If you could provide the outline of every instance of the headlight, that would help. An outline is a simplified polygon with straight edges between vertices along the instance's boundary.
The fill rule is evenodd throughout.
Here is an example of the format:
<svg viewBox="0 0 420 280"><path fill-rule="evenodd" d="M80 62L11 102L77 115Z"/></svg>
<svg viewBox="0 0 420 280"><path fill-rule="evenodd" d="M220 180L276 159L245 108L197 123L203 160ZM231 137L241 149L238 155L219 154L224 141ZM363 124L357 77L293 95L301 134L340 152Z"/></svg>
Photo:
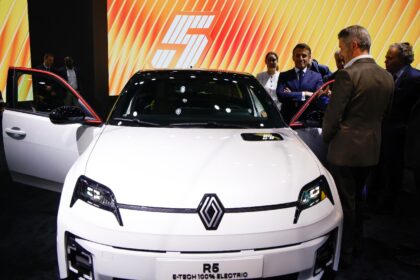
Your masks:
<svg viewBox="0 0 420 280"><path fill-rule="evenodd" d="M299 197L296 208L294 223L297 223L299 217L301 212L302 211L315 205L327 198L334 204L334 202L331 191L328 184L326 178L323 176L321 176L316 179L303 187L300 192Z"/></svg>
<svg viewBox="0 0 420 280"><path fill-rule="evenodd" d="M112 212L115 216L120 226L124 226L123 225L121 217L117 204L116 199L112 191L107 187L88 178L84 176L80 176L77 181L73 194L70 205L71 208L78 199L82 200L89 204L102 209L108 211Z"/></svg>

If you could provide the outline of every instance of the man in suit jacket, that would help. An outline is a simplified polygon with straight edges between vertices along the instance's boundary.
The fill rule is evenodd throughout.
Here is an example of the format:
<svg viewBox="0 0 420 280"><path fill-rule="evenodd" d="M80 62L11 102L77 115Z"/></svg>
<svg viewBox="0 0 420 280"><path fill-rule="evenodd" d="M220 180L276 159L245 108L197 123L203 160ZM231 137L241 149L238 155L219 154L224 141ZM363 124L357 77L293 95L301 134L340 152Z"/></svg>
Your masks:
<svg viewBox="0 0 420 280"><path fill-rule="evenodd" d="M346 64L344 68L336 73L335 82L328 106L324 116L323 125L323 140L329 144L327 156L330 171L335 180L342 205L344 217L343 222L343 231L340 263L341 267L349 266L352 262L353 248L361 242L362 226L362 191L371 167L377 164L379 159L382 119L390 105L394 87L392 76L386 71L377 65L369 53L371 42L370 35L366 29L358 25L354 25L341 30L338 35L340 51Z"/></svg>
<svg viewBox="0 0 420 280"><path fill-rule="evenodd" d="M340 50L337 50L336 52L335 50L334 57L337 69L336 71L327 75L323 77L325 83L326 82L336 79L335 78L336 72L344 68L344 64L345 64L343 59L340 53ZM332 86L331 87L332 89Z"/></svg>
<svg viewBox="0 0 420 280"><path fill-rule="evenodd" d="M315 59L312 58L310 61L310 67L309 69L313 71L321 74L323 81L325 81L326 77L332 74L328 66L321 64Z"/></svg>
<svg viewBox="0 0 420 280"><path fill-rule="evenodd" d="M309 97L322 86L322 75L309 69L311 56L311 49L307 44L299 43L294 48L292 57L296 67L285 72L281 72L279 76L276 92L279 100L282 104L281 108L281 112L286 122L289 122L306 100Z"/></svg>
<svg viewBox="0 0 420 280"><path fill-rule="evenodd" d="M420 71L412 67L411 64L414 60L414 55L412 47L409 43L394 43L389 48L385 58L385 63L387 71L393 75L395 82L395 87L390 114L385 117L382 127L382 141L380 162L375 170L372 182L369 200L376 203L379 210L394 211L395 201L395 196L400 190L403 177L403 163L404 145L409 117L413 107L417 103L420 98Z"/></svg>
<svg viewBox="0 0 420 280"><path fill-rule="evenodd" d="M81 81L80 72L78 68L74 66L74 61L72 57L66 56L64 59L64 66L58 69L58 74L66 80L76 91L80 92L81 90Z"/></svg>
<svg viewBox="0 0 420 280"><path fill-rule="evenodd" d="M56 71L54 67L54 55L51 53L47 53L49 52L45 53L43 59L43 63L33 68L35 68L36 69L53 72L54 73L56 73Z"/></svg>
<svg viewBox="0 0 420 280"><path fill-rule="evenodd" d="M414 55L412 47L410 43L404 42L406 43L396 43L391 45L386 55L385 63L387 71L391 73L395 80L395 91L392 104L392 110L390 115L385 120L395 120L407 124L411 110L414 105L420 98L420 70L414 68L410 65L414 60Z"/></svg>
<svg viewBox="0 0 420 280"><path fill-rule="evenodd" d="M52 80L44 78L40 76L34 76L34 80L37 87L34 97L35 101L37 105L35 106L38 111L50 111L55 108L63 105L63 93L62 93L56 89L58 88L54 86L54 82ZM57 74L57 71L54 67L54 55L48 52L44 54L43 63L33 68L37 69L52 72Z"/></svg>

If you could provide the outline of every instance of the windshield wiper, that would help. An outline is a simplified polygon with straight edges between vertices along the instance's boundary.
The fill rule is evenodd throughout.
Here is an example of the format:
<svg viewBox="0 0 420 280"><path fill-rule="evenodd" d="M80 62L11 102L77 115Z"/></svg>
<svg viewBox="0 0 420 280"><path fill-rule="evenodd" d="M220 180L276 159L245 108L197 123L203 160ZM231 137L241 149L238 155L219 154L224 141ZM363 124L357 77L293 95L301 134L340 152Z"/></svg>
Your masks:
<svg viewBox="0 0 420 280"><path fill-rule="evenodd" d="M133 123L133 122L140 125L145 126L151 126L156 127L161 126L160 124L152 122L144 121L137 118L125 118L115 117L110 120L121 121L129 122Z"/></svg>
<svg viewBox="0 0 420 280"><path fill-rule="evenodd" d="M173 123L169 124L169 127L201 127L220 128L249 128L249 126L245 125L236 124L219 122L212 121L210 122L191 122L177 123Z"/></svg>

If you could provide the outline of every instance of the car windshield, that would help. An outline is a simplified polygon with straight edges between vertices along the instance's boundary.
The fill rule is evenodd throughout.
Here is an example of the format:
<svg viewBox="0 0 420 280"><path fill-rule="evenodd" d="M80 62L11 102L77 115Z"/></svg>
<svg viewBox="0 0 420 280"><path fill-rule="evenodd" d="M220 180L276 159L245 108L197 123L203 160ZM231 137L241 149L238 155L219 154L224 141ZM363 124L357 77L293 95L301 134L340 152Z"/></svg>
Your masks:
<svg viewBox="0 0 420 280"><path fill-rule="evenodd" d="M285 125L273 101L254 77L250 75L226 72L189 70L160 70L139 72L132 77L122 92L108 122L112 125L163 127L180 127L184 128L193 127L220 128L271 128L284 127Z"/></svg>

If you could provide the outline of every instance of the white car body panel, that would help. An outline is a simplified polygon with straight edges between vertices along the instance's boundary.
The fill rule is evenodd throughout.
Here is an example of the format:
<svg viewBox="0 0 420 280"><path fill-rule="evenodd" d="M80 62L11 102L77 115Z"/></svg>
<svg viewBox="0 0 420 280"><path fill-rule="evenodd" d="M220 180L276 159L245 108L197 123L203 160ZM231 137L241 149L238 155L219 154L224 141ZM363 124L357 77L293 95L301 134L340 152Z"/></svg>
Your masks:
<svg viewBox="0 0 420 280"><path fill-rule="evenodd" d="M332 177L305 143L315 150L321 133L303 129L297 132L289 128L259 128L237 128L192 126L188 127L151 127L155 124L130 123L127 116L136 113L137 103L131 100L134 109L124 111L122 122L127 121L126 125L103 123L83 99L55 74L51 76L72 92L90 118L83 124L52 124L47 114L6 108L3 117L3 136L8 166L15 181L35 186L59 191L64 181L57 221L57 249L60 278L74 277L88 265L94 279L189 279L195 275L196 279L229 279L277 277L292 274L297 279L321 279L325 269L317 269L318 251L328 249L329 263L324 265L338 270L343 215L339 198ZM110 190L116 201L117 213L81 199L73 199L78 181L82 175ZM320 178L327 186L327 194L313 205L301 211L299 201L302 189ZM15 67L13 77L19 73L49 76L47 72ZM214 75L211 86L225 75L224 71L212 72L198 71L198 75ZM262 118L268 114L259 100L254 116ZM217 215L217 225L210 228L204 218L206 214L213 220ZM259 85L257 80L250 91L256 99ZM243 134L251 134L259 139L250 141L243 139ZM101 196L88 188L86 193L92 198ZM182 85L177 93L184 94L186 86ZM218 99L216 107L222 106L224 99ZM207 196L213 197L211 203L204 202ZM212 92L206 88L201 98ZM77 279L93 279L85 274ZM78 271L71 265L76 262L80 266ZM298 138L302 131L309 137ZM274 138L266 141L261 135ZM187 103L189 97L185 97L182 102ZM240 77L235 75L234 84ZM17 83L12 90L17 91ZM206 271L209 264L212 270ZM219 214L208 214L213 211Z"/></svg>
<svg viewBox="0 0 420 280"><path fill-rule="evenodd" d="M296 190L295 185L304 185L320 175L320 171L307 149L302 144L291 129L280 130L283 141L250 142L242 139L241 133L262 133L257 130L215 129L148 128L107 126L97 143L87 164L85 175L90 178L102 178L99 183L109 186L115 186L114 194L120 203L139 205L155 205L169 207L197 207L204 193L217 193L224 203L234 207L277 204L296 200L299 190ZM280 132L272 130L264 130L265 133ZM280 177L277 170L284 172ZM136 187L131 184L138 181ZM243 182L238 185L238 178ZM112 163L105 166L105 162ZM241 194L240 200L237 194Z"/></svg>
<svg viewBox="0 0 420 280"><path fill-rule="evenodd" d="M10 172L14 181L60 192L66 175L74 162L84 151L94 138L99 132L100 128L91 126L83 126L79 124L59 125L54 124L45 116L10 110L6 109L3 113L3 136L6 158ZM8 134L18 132L25 138L17 139Z"/></svg>
<svg viewBox="0 0 420 280"><path fill-rule="evenodd" d="M326 158L328 147L328 145L323 141L322 136L322 128L312 127L310 128L299 128L295 130L299 136L312 151L322 163L326 163Z"/></svg>
<svg viewBox="0 0 420 280"><path fill-rule="evenodd" d="M336 190L332 188L335 206L328 199L301 213L298 224L293 224L296 207L283 209L242 213L225 213L217 231L207 231L197 214L173 214L121 209L121 215L124 226L120 227L113 213L92 206L80 200L76 201L72 208L68 207L75 183L81 173L91 178L101 178L100 183L112 188L118 203L156 207L196 208L205 192L216 192L225 208L244 207L285 203L297 200L301 187L324 173L330 185L334 184L328 173L293 130L287 128L274 130L202 129L148 128L106 126L95 145L88 150L72 169L67 177L60 204L57 246L60 265L60 275L65 277L65 232L81 237L79 244L93 254L102 256L93 260L98 279L106 279L111 276L132 279L167 279L169 272L162 269L156 270L164 259L176 262L190 262L195 259L201 260L197 270L203 262L212 261L219 262L225 259L245 259L250 256L263 258L263 269L261 276L267 277L299 271L301 279L320 279L320 275L312 277L313 258L304 256L312 256L326 239L325 235L336 228L341 232L341 207ZM279 133L285 140L269 142L246 142L241 137L241 132ZM287 176L281 180L276 170L283 170ZM239 251L222 255L211 253L220 251ZM188 254L179 252L208 252L200 254ZM184 153L188 149L188 158ZM338 255L334 263L338 264ZM255 174L260 174L257 181ZM95 219L99 224L91 222Z"/></svg>

